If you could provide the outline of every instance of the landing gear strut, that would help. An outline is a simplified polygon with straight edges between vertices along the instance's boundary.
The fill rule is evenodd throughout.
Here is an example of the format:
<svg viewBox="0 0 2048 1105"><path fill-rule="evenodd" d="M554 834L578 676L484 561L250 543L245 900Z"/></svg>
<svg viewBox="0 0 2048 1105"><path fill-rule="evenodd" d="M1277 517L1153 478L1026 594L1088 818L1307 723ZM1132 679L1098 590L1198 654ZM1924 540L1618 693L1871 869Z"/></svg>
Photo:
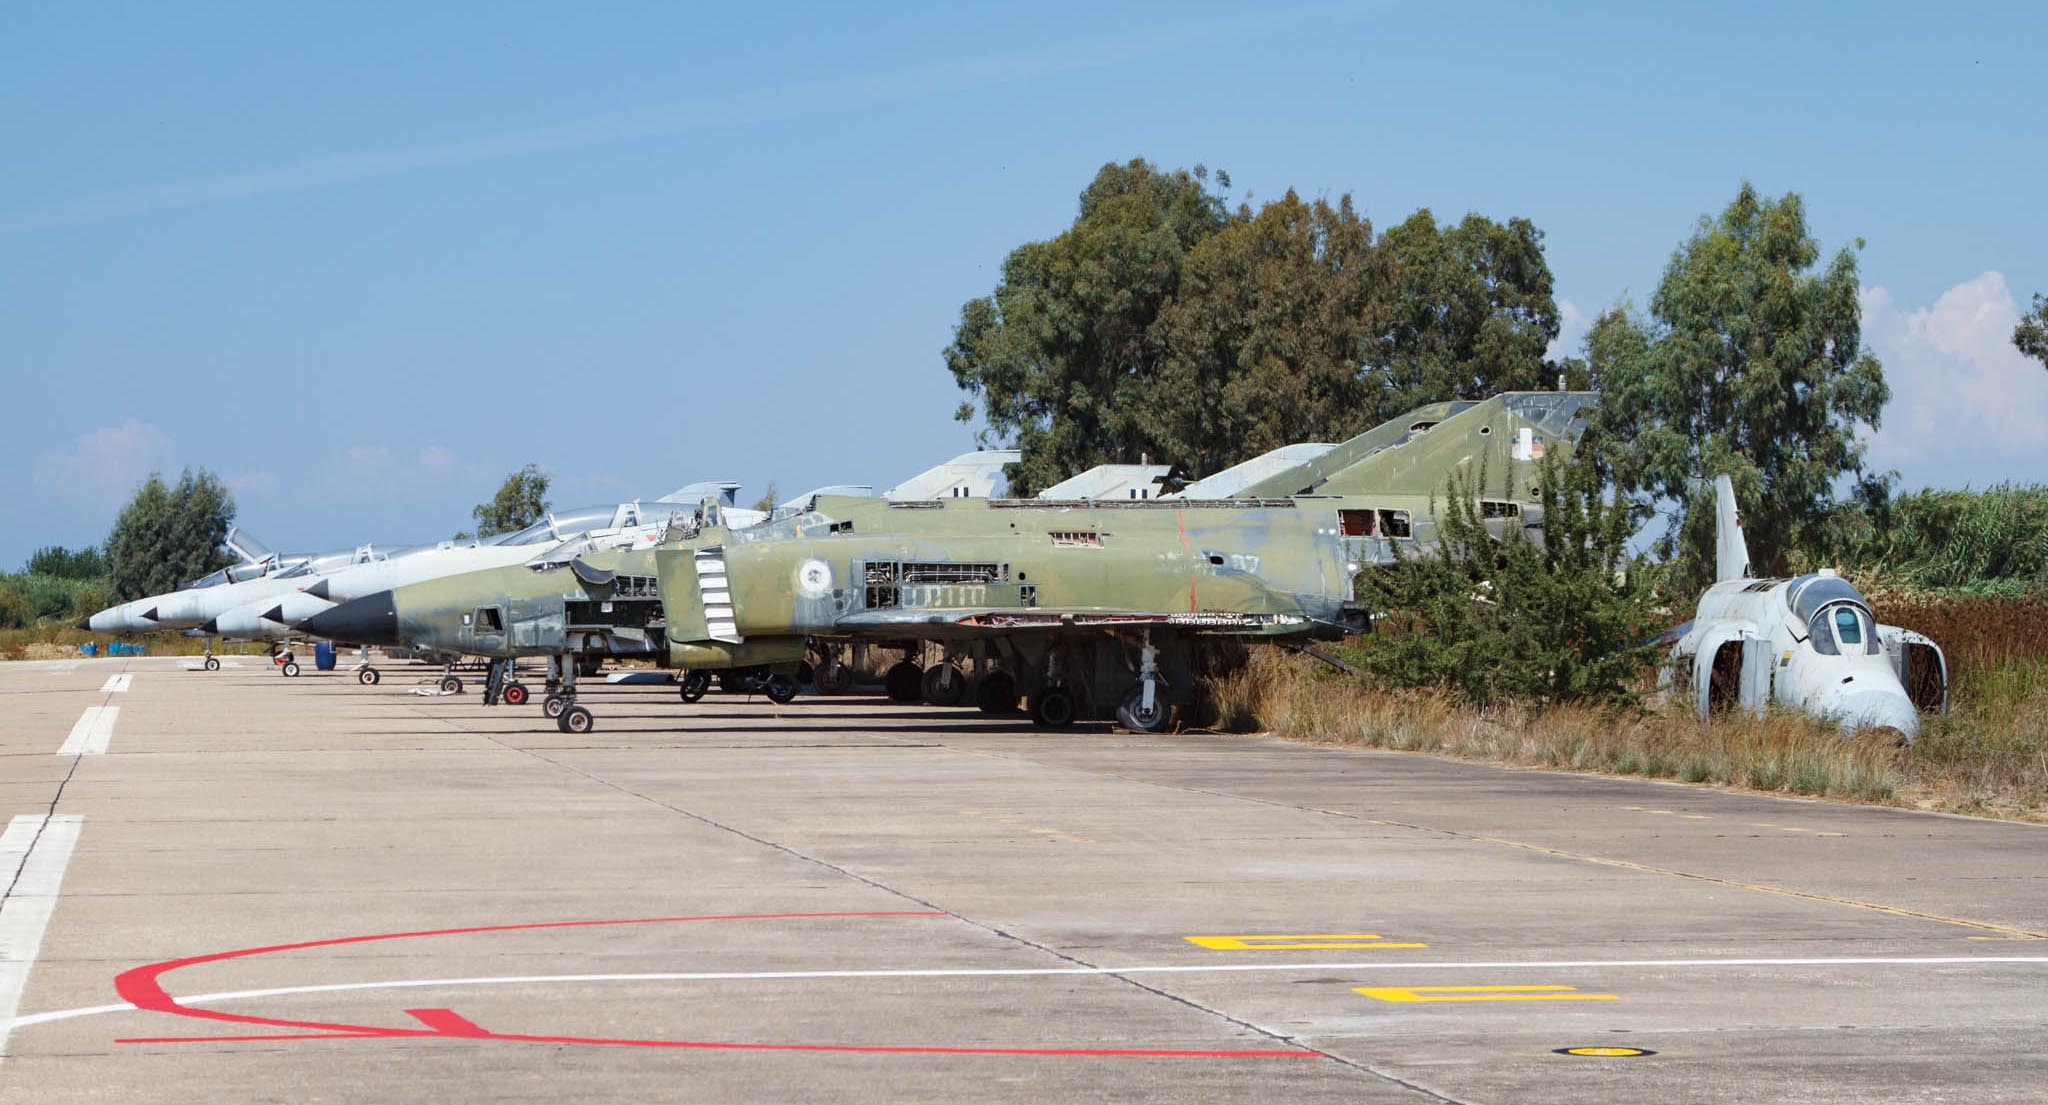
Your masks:
<svg viewBox="0 0 2048 1105"><path fill-rule="evenodd" d="M1132 732L1153 733L1164 731L1169 724L1172 712L1162 693L1164 689L1158 661L1159 650L1152 644L1150 630L1145 633L1140 653L1139 683L1124 694L1117 708L1117 721Z"/></svg>

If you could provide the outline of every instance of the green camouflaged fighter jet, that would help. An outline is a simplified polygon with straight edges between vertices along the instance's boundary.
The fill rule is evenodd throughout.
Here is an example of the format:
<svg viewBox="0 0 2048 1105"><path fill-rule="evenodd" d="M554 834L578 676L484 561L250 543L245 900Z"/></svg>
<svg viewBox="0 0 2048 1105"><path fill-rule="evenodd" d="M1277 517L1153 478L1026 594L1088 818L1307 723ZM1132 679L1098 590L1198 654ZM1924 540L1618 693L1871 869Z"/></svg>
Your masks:
<svg viewBox="0 0 2048 1105"><path fill-rule="evenodd" d="M1436 498L1451 472L1484 465L1502 497L1480 500L1490 528L1540 530L1532 465L1546 450L1571 449L1583 429L1589 393L1513 393L1486 400L1430 404L1223 499L1102 501L957 499L911 502L818 495L796 514L742 530L724 527L717 504L707 502L652 550L621 551L447 577L343 604L305 623L307 632L331 639L493 657L547 657L547 709L565 732L587 732L593 718L575 702L575 656L641 656L686 672L681 692L688 701L703 693L709 672L753 674L769 698L788 702L807 663L817 688L830 694L852 683L842 653L847 645L901 646L907 657L887 674L891 696L1008 711L1023 697L1035 722L1054 726L1110 712L1131 730L1156 731L1194 694L1194 652L1205 638L1337 637L1369 625L1354 588L1358 572L1394 562L1397 545L1426 550L1434 540ZM946 658L925 670L907 656L934 643Z"/></svg>

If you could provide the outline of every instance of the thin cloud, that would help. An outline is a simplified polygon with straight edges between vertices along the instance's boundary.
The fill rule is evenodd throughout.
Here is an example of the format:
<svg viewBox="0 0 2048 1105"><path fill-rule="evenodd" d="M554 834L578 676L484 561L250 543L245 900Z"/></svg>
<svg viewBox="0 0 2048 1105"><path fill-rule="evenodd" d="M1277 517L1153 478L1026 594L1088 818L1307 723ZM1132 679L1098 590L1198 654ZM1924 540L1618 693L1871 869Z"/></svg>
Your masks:
<svg viewBox="0 0 2048 1105"><path fill-rule="evenodd" d="M889 73L803 82L776 88L702 98L441 144L339 154L279 167L215 177L128 195L106 197L0 217L0 233L14 233L312 188L430 168L465 165L827 113L836 113L1085 70L1104 68L1290 24L1356 17L1368 9L1354 6L1344 8L1316 7L1151 28L1078 41L908 68Z"/></svg>
<svg viewBox="0 0 2048 1105"><path fill-rule="evenodd" d="M39 489L64 496L80 496L96 501L128 491L155 472L169 472L175 470L176 450L171 439L152 424L131 418L118 426L102 427L76 437L72 449L42 453L35 464L34 482Z"/></svg>

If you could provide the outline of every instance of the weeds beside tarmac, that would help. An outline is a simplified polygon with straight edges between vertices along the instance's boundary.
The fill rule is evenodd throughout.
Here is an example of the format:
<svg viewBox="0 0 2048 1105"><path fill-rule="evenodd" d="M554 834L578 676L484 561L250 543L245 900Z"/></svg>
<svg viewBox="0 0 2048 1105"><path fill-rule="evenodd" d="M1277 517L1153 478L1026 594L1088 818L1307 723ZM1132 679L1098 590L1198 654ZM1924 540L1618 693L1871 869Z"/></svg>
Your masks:
<svg viewBox="0 0 2048 1105"><path fill-rule="evenodd" d="M1790 711L1720 717L1703 724L1686 708L1632 708L1510 702L1482 708L1463 704L1447 690L1388 690L1279 648L1254 648L1243 667L1208 679L1207 694L1218 728L1237 732L1268 731L1282 738L1421 752L1514 765L1649 777L1860 802L2048 822L2048 641L2039 634L2048 601L1980 599L1921 599L1880 605L1880 618L1926 632L1948 649L1952 674L1951 711L1928 719L1916 744L1901 748L1884 735L1844 733L1833 725Z"/></svg>

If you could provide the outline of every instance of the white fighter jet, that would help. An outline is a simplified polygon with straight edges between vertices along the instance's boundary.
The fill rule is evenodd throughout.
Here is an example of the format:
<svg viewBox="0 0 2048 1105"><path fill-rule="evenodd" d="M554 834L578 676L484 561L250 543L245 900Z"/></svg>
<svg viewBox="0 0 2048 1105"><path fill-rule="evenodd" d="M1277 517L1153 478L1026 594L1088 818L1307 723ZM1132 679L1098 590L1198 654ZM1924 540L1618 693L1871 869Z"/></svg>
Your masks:
<svg viewBox="0 0 2048 1105"><path fill-rule="evenodd" d="M1702 718L1722 709L1740 709L1760 713L1774 703L1836 720L1847 729L1893 730L1907 743L1918 737L1922 711L1946 711L1947 671L1943 651L1925 635L1875 622L1869 601L1847 581L1828 568L1789 579L1754 579L1730 480L1717 477L1717 582L1702 595L1695 619L1673 631L1677 639L1663 681L1676 694L1690 697Z"/></svg>

